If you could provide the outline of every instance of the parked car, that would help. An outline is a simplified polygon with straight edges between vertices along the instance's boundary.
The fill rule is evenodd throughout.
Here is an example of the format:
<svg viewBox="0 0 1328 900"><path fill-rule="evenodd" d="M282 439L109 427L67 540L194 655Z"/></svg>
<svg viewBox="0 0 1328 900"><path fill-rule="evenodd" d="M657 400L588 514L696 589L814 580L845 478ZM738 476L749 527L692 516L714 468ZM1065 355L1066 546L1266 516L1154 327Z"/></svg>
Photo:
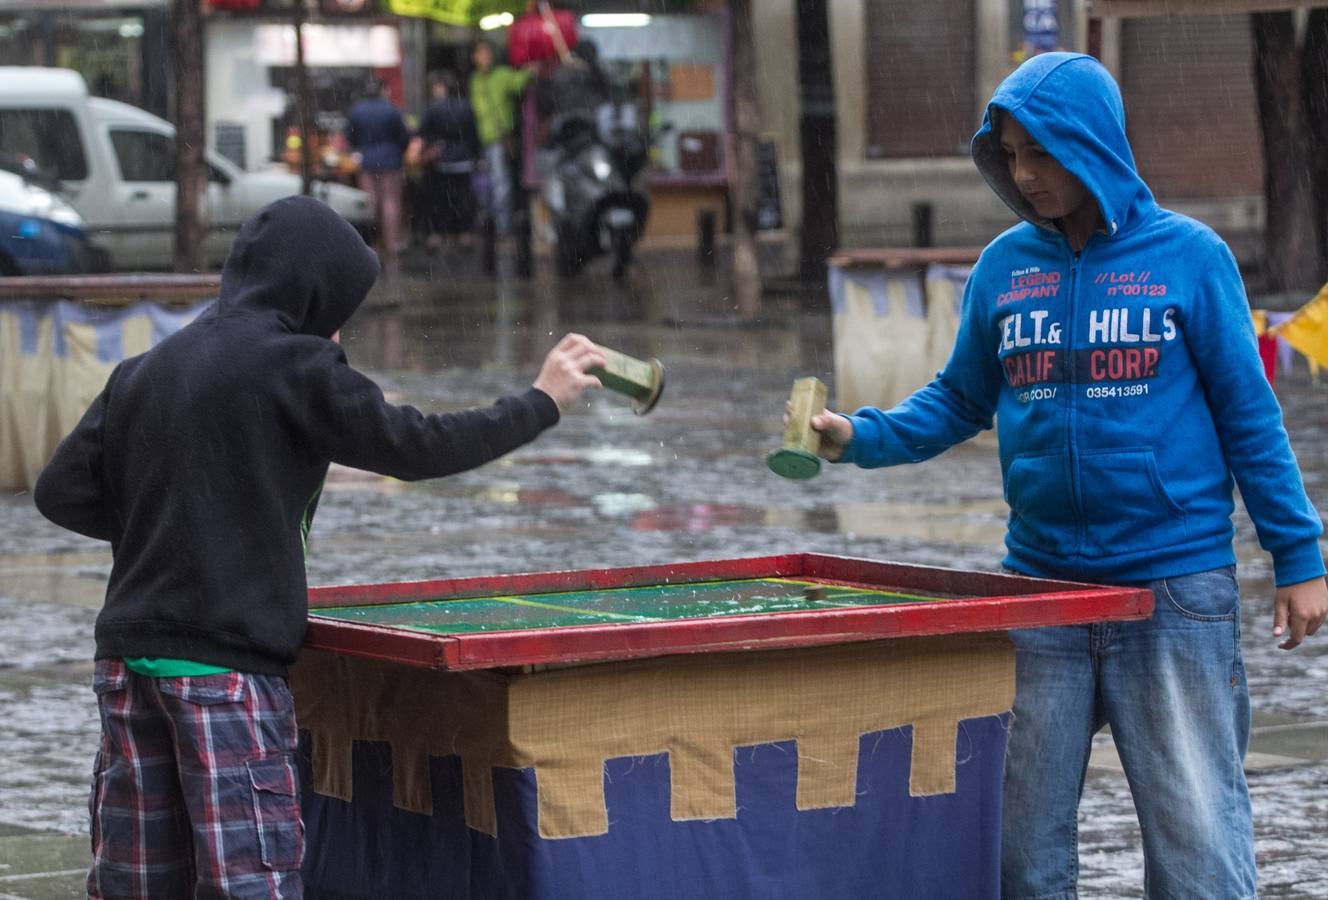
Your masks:
<svg viewBox="0 0 1328 900"><path fill-rule="evenodd" d="M81 75L70 70L35 67L0 67L0 153L23 154L56 180L71 205L81 214L94 243L107 254L111 267L118 269L151 269L168 267L172 261L175 214L175 128L163 119L128 104L89 96ZM207 214L209 229L206 250L209 265L221 265L239 226L252 214L274 200L301 192L300 177L285 171L247 172L213 151L205 151L208 173ZM365 192L343 185L316 181L312 192L361 230L372 228L372 209Z"/></svg>
<svg viewBox="0 0 1328 900"><path fill-rule="evenodd" d="M22 161L0 156L0 276L78 274L97 271L105 265L103 255L90 242L82 218L77 211L49 188L31 179Z"/></svg>

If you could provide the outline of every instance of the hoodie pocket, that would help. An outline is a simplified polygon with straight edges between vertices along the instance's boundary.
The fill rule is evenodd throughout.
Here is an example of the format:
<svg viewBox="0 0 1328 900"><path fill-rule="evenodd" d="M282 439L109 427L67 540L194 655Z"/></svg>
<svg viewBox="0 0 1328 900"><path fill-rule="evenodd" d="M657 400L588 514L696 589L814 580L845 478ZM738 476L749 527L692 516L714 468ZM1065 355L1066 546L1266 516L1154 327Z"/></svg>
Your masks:
<svg viewBox="0 0 1328 900"><path fill-rule="evenodd" d="M1058 450L1036 455L1021 455L1011 461L1005 478L1005 499L1011 510L1009 529L1011 539L1032 549L1049 554L1066 554L1072 551L1075 538L1075 526L1063 452Z"/></svg>
<svg viewBox="0 0 1328 900"><path fill-rule="evenodd" d="M1123 448L1081 454L1081 488L1084 504L1085 552L1113 556L1133 552L1145 547L1182 542L1187 538L1186 513L1170 496L1159 475L1153 450L1146 448Z"/></svg>

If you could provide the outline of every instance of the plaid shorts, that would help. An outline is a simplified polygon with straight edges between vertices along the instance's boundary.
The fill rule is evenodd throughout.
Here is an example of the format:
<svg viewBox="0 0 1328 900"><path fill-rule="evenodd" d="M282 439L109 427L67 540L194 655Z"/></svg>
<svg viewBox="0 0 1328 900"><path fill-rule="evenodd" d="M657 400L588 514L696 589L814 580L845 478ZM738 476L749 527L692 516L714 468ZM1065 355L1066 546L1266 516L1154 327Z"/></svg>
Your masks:
<svg viewBox="0 0 1328 900"><path fill-rule="evenodd" d="M237 673L161 678L133 674L120 660L97 660L93 682L103 728L90 801L93 863L86 883L89 898L173 898L177 897L298 898L302 893L300 869L305 848L294 756L297 736L292 697L285 678Z"/></svg>

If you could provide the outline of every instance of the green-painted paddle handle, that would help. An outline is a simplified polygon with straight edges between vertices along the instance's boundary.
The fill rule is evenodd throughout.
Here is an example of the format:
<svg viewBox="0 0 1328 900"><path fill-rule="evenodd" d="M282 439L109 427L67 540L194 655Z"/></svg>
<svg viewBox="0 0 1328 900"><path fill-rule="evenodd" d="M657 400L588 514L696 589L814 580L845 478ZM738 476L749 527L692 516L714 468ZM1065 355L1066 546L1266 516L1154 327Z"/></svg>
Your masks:
<svg viewBox="0 0 1328 900"><path fill-rule="evenodd" d="M651 411L658 401L664 386L664 367L658 360L653 358L647 361L640 360L610 349L599 346L606 359L606 366L590 368L586 373L599 378L605 388L634 399L633 409L640 416Z"/></svg>
<svg viewBox="0 0 1328 900"><path fill-rule="evenodd" d="M767 455L767 463L772 470L784 477L796 479L810 478L818 473L821 465L819 455L821 436L811 425L811 418L825 408L828 395L826 387L819 379L810 376L795 380L790 397L790 409L784 428L782 447Z"/></svg>

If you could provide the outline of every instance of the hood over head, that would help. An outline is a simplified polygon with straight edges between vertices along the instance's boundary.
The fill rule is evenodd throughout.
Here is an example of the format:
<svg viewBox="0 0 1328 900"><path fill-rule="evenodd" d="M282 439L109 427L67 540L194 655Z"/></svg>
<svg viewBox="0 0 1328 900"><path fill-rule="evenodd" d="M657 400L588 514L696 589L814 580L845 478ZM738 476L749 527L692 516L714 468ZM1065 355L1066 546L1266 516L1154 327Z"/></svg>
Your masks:
<svg viewBox="0 0 1328 900"><path fill-rule="evenodd" d="M1015 186L999 136L1001 115L1012 115L1041 147L1081 182L1098 203L1107 233L1111 237L1139 223L1156 204L1151 192L1138 174L1125 131L1124 106L1119 89L1109 72L1093 57L1077 53L1051 52L1036 56L1023 63L999 85L986 109L982 126L972 139L971 150L976 166L997 195L1022 218L1046 228L1055 228L1052 222L1038 215Z"/></svg>
<svg viewBox="0 0 1328 900"><path fill-rule="evenodd" d="M324 203L308 196L292 196L271 203L243 223L223 269L217 308L219 314L242 311L275 312L285 326L294 332L329 338L349 319L375 281L379 272L378 258L351 224Z"/></svg>

